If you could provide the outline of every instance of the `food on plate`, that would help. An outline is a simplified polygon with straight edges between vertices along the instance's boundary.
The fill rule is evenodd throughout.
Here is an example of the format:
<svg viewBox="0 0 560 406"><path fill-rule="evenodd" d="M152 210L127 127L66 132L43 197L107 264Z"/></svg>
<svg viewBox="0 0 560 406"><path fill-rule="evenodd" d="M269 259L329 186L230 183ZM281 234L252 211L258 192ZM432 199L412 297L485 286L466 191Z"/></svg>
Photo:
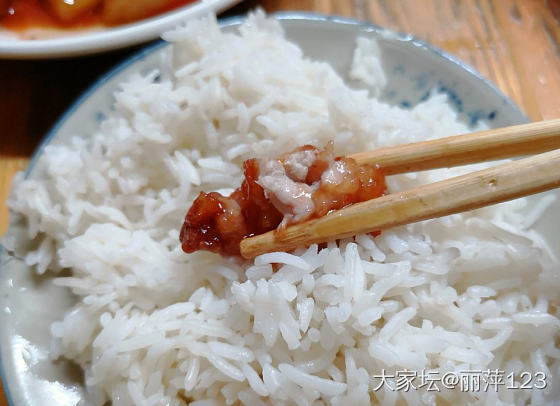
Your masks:
<svg viewBox="0 0 560 406"><path fill-rule="evenodd" d="M11 0L0 0L0 18L7 14L8 14L10 6L11 6Z"/></svg>
<svg viewBox="0 0 560 406"><path fill-rule="evenodd" d="M91 13L94 9L100 5L101 1L99 0L74 0L70 1L66 0L47 0L43 2L43 6L58 20L62 23L70 23L85 15L87 13Z"/></svg>
<svg viewBox="0 0 560 406"><path fill-rule="evenodd" d="M193 0L66 0L0 0L0 27L15 30L23 30L35 28L79 28L102 25L111 26L129 23L156 15L193 2Z"/></svg>
<svg viewBox="0 0 560 406"><path fill-rule="evenodd" d="M129 0L103 0L103 6L102 19L105 24L112 25L121 24L142 19L185 4L194 1L168 0L137 0L133 1Z"/></svg>
<svg viewBox="0 0 560 406"><path fill-rule="evenodd" d="M287 225L322 216L332 211L380 196L385 192L385 181L381 169L372 164L358 164L350 157L334 157L332 141L322 150L311 145L300 147L277 158L251 159L244 162L244 179L242 185L229 196L224 196L217 192L201 192L187 213L180 235L180 239L184 252L191 253L200 249L228 255L239 255L239 242L244 238L280 228L279 232Z"/></svg>
<svg viewBox="0 0 560 406"><path fill-rule="evenodd" d="M203 252L183 253L178 235L187 207L204 191L230 195L243 179L243 161L278 157L301 145L326 146L331 139L335 156L475 130L460 121L444 94L435 93L412 108L402 109L372 97L387 80L378 69L382 55L367 31L358 40L350 71L356 87L350 87L328 63L307 59L296 45L286 40L279 22L255 13L235 32L222 32L214 18L203 18L164 35L173 47L161 52L161 70L133 74L115 90L114 102L96 131L47 145L29 177L18 176L9 203L15 219L2 243L10 253L76 295L76 303L52 325L51 357L71 359L84 370L84 395L90 404L135 405L291 404L306 405L413 405L516 404L551 405L558 399L560 356L558 352L560 264L530 224L551 201L548 197L527 214L521 211L526 199L387 230L377 236L363 235L288 252L267 253L250 261ZM395 192L474 169L469 167L387 177L387 191ZM506 386L484 388L485 377L494 370L502 371ZM460 386L470 378L481 380L480 388ZM403 379L412 384L407 391L394 389ZM525 383L530 376L530 389L506 389Z"/></svg>

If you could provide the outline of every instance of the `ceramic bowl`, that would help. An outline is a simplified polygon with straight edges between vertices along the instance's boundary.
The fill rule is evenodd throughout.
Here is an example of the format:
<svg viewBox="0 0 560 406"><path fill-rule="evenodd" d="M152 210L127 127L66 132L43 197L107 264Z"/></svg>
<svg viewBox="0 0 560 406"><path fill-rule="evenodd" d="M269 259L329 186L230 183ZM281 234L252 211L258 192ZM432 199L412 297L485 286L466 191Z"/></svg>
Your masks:
<svg viewBox="0 0 560 406"><path fill-rule="evenodd" d="M330 63L343 77L350 68L356 36L374 37L379 41L389 85L381 97L390 103L406 107L414 105L425 98L432 88L446 93L462 119L473 125L482 118L493 128L528 121L519 109L494 86L469 67L447 54L410 36L396 34L373 25L352 20L308 14L281 13L275 15L285 29L288 38L298 44L309 57ZM4 255L0 267L0 344L4 386L12 406L75 405L83 395L80 369L64 361L53 362L49 358L49 325L60 317L71 305L73 297L67 290L54 286L51 279L37 276L22 262ZM158 66L160 54L167 51L167 44L159 43L140 52L102 77L74 103L52 130L32 159L27 176L41 176L40 156L45 145L53 143L65 143L75 134L90 134L108 110L99 106L110 106L117 84L133 73L149 71ZM537 224L537 229L543 233L554 249L560 249L560 240L555 234L554 225L559 218L550 210L547 218ZM235 30L243 19L236 18L221 21L225 30Z"/></svg>

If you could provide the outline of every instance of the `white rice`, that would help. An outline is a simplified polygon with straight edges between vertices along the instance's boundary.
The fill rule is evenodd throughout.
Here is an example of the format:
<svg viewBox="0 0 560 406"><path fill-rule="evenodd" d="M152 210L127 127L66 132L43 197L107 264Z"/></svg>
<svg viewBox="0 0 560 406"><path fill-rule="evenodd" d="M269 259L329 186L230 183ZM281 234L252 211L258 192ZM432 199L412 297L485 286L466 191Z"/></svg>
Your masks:
<svg viewBox="0 0 560 406"><path fill-rule="evenodd" d="M184 398L194 400L191 405L276 404L319 405L415 404L538 405L553 404L559 397L558 296L560 285L558 263L548 255L539 238L525 230L551 202L546 201L524 222L517 202L393 229L374 238L365 234L318 250L317 245L291 253L267 253L248 263L204 252L189 255L182 253L177 235L186 211L200 190L229 190L240 183L243 159L277 155L307 142L320 146L333 139L337 155L469 131L440 93L408 111L372 99L367 91L350 89L329 65L305 59L298 48L285 40L279 24L258 13L250 17L237 34L222 34L213 16L197 21L164 35L174 45L161 72L131 76L115 94L115 110L90 137L78 134L69 145L46 147L42 161L47 171L44 179L18 177L8 205L26 225L26 233L10 232L3 242L8 249L41 272L56 277L59 270L69 267L71 275L56 280L76 293L78 301L64 317L52 325L53 349L82 366L89 396L84 404L143 405L181 405ZM464 392L458 389L429 392L426 387L409 391L373 390L370 380L373 375L403 371L461 372L496 368L510 372L547 373L547 389ZM386 80L380 70L378 46L360 38L351 73L377 92ZM437 171L388 179L392 191L450 176L457 171Z"/></svg>

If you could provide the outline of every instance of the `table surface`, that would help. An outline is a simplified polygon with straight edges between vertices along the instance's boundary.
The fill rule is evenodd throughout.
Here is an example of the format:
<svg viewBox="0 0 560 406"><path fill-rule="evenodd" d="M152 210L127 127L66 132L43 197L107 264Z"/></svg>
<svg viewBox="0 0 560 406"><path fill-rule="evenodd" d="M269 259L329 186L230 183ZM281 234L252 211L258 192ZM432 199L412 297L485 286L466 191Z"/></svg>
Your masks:
<svg viewBox="0 0 560 406"><path fill-rule="evenodd" d="M560 117L560 49L560 0L261 0L248 0L238 5L222 15L242 14L259 5L268 12L283 10L301 10L340 15L370 21L385 27L414 35L453 54L472 66L492 81L506 94L513 99L532 120L550 119ZM24 168L31 154L50 127L80 93L100 75L138 49L136 47L101 55L62 60L34 61L0 61L0 236L5 232L9 218L5 203L14 173ZM0 383L0 406L6 406L7 402Z"/></svg>

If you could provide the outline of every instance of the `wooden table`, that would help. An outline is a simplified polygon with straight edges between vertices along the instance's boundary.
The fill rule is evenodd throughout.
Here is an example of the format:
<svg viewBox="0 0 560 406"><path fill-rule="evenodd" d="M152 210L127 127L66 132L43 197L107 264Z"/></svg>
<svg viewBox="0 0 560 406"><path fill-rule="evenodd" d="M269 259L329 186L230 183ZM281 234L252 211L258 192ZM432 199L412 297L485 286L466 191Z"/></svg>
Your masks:
<svg viewBox="0 0 560 406"><path fill-rule="evenodd" d="M282 10L303 10L342 15L372 22L399 31L413 34L453 54L474 67L493 82L510 97L534 120L549 119L560 116L560 0L268 0L258 1L245 1L223 15L242 14L260 4L267 12ZM14 172L24 168L30 155L37 146L43 136L74 99L102 73L137 50L138 47L98 56L48 61L0 61L0 236L4 233L8 223L8 211L4 204ZM0 406L8 405L0 384Z"/></svg>

